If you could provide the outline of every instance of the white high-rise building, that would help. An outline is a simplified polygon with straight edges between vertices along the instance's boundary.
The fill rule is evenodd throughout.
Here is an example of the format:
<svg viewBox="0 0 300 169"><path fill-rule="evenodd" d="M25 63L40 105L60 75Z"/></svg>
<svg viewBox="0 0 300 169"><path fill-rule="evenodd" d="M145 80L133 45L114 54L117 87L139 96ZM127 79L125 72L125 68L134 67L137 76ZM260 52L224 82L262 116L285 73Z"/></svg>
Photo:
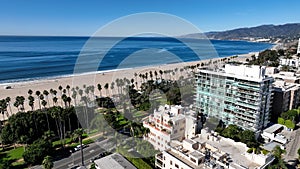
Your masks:
<svg viewBox="0 0 300 169"><path fill-rule="evenodd" d="M166 106L160 106L158 110L155 110L153 114L146 118L143 122L143 126L150 129L150 132L146 138L145 136L145 140L149 141L154 147L156 149L161 151L169 148L169 144L172 140L176 140L181 141L186 138L191 138L195 136L200 133L201 127L200 119L197 117L197 113L195 111L189 110L178 105L174 106L164 105Z"/></svg>
<svg viewBox="0 0 300 169"><path fill-rule="evenodd" d="M256 132L262 130L269 122L269 117L271 102L273 78L265 76L265 67L253 65L233 65L227 64L223 70L212 70L200 69L196 75L196 85L197 89L196 102L196 106L200 112L210 117L214 117L222 121L227 125L234 124L244 129L248 129Z"/></svg>

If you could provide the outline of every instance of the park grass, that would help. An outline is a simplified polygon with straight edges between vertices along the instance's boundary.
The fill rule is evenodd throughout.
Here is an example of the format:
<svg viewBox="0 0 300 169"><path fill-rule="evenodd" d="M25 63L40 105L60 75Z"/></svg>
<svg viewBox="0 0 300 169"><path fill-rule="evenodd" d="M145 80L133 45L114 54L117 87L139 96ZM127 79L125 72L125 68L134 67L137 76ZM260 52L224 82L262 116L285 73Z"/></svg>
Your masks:
<svg viewBox="0 0 300 169"><path fill-rule="evenodd" d="M148 116L148 113L146 112L138 111L136 112L135 112L133 116L137 118L138 117L144 117Z"/></svg>
<svg viewBox="0 0 300 169"><path fill-rule="evenodd" d="M3 150L5 151L0 153L1 157L1 160L4 159L15 161L23 158L22 157L22 156L24 152L24 147L16 147L18 148L13 149L15 148L11 148L7 150Z"/></svg>
<svg viewBox="0 0 300 169"><path fill-rule="evenodd" d="M7 157L9 157L9 159L14 160L16 160L21 159L24 152L24 147L19 147L15 149L13 149L7 152Z"/></svg>
<svg viewBox="0 0 300 169"><path fill-rule="evenodd" d="M71 138L69 137L65 139L65 145L73 144L75 141ZM61 146L61 141L59 140L54 141L52 143L53 147L57 147ZM88 137L88 135L87 134L83 134L82 137L84 139Z"/></svg>
<svg viewBox="0 0 300 169"><path fill-rule="evenodd" d="M21 147L13 148L12 147L8 149L3 151L4 152L0 152L0 163L2 163L7 160L8 161L12 162L13 169L14 168L24 168L24 163L23 156L22 156L24 152L24 148L22 145Z"/></svg>

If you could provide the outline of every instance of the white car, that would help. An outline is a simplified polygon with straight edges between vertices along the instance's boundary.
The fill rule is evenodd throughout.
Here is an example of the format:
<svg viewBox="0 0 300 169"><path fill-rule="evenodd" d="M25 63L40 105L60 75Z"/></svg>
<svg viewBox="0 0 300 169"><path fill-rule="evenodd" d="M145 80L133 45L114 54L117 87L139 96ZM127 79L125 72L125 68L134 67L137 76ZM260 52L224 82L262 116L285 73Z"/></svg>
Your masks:
<svg viewBox="0 0 300 169"><path fill-rule="evenodd" d="M74 149L74 151L79 151L81 148L80 144L79 146L78 144ZM86 145L82 144L82 146L83 148L88 147Z"/></svg>

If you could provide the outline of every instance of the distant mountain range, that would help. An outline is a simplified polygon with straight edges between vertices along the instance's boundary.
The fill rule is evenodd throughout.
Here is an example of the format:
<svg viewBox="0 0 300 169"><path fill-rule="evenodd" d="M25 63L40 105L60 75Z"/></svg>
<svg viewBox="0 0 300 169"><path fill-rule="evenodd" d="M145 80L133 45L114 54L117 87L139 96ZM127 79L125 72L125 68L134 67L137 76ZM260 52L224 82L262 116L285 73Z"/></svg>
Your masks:
<svg viewBox="0 0 300 169"><path fill-rule="evenodd" d="M270 41L275 41L275 39L280 39L282 40L299 38L300 36L300 23L289 23L291 24L277 25L263 25L255 27L244 28L240 28L226 31L216 32L209 32L205 33L206 36L211 39L232 40L252 40L254 41L260 39L270 39ZM198 38L202 36L199 34L189 34L182 37L189 38Z"/></svg>

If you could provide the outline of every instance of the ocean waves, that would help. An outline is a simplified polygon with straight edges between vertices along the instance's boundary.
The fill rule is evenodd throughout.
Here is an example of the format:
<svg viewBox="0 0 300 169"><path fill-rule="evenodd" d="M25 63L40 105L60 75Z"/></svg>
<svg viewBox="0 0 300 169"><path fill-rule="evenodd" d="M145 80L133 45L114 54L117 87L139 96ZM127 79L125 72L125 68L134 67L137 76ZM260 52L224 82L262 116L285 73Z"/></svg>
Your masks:
<svg viewBox="0 0 300 169"><path fill-rule="evenodd" d="M0 36L0 83L4 83L20 81L26 81L36 79L57 77L64 76L70 76L74 73L74 68L81 50L88 38L86 37L36 37ZM195 57L193 57L191 51L177 41L163 38L131 38L128 42L117 46L111 50L106 58L97 70L94 70L89 67L90 64L95 64L99 60L91 60L87 59L81 66L80 73L88 73L91 71L107 71L115 69L120 69L171 63L182 61L195 61ZM272 44L262 43L255 43L240 41L227 41L211 40L220 57L242 54L259 51L272 47ZM107 41L111 40L107 38L102 39L98 38L99 45L90 51L84 54L88 59L91 55L95 58L102 56L107 49ZM201 59L211 59L209 51L205 51L206 45L200 40L191 40L191 45L202 53ZM175 51L182 56L181 60L170 56L170 51ZM120 67L119 63L129 54L134 55L132 59L125 60ZM144 52L137 51L145 47L150 47L155 50Z"/></svg>

